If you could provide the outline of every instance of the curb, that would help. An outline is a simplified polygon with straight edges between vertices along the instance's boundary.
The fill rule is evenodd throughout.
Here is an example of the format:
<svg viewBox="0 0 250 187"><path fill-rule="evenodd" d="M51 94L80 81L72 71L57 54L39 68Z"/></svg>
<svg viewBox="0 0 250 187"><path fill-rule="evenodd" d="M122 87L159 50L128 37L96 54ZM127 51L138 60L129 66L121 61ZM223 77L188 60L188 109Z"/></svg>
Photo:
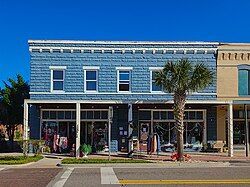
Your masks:
<svg viewBox="0 0 250 187"><path fill-rule="evenodd" d="M229 167L231 163L227 162L197 162L193 163L189 162L183 163L173 162L169 162L171 163L121 163L113 164L115 163L106 164L108 163L102 164L60 164L57 166L65 168L65 167L84 168L88 168L88 167L92 168L107 167L121 168L125 167L124 168L130 167L129 168L166 168L195 168L200 167L204 168L219 167Z"/></svg>

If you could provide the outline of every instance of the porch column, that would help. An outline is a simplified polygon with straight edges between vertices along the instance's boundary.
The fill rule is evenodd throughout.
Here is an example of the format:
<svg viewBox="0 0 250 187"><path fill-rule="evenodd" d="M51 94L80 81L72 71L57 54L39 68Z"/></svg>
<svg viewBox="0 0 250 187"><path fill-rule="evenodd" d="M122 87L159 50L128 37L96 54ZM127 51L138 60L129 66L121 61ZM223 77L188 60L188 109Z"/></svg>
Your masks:
<svg viewBox="0 0 250 187"><path fill-rule="evenodd" d="M80 155L80 119L81 121L80 116L80 102L77 102L76 105L76 157L79 157Z"/></svg>
<svg viewBox="0 0 250 187"><path fill-rule="evenodd" d="M28 140L28 120L29 122L28 117L29 117L28 114L28 104L24 99L24 111L23 115L24 113L23 122L23 140Z"/></svg>
<svg viewBox="0 0 250 187"><path fill-rule="evenodd" d="M113 107L111 106L109 106L108 117L108 143L109 151L109 155L108 159L111 160L111 130L113 119Z"/></svg>
<svg viewBox="0 0 250 187"><path fill-rule="evenodd" d="M128 135L129 139L128 146L128 152L129 152L133 150L133 141L131 135L132 137L132 132L133 130L130 125L132 125L133 121L132 113L133 109L132 104L128 104Z"/></svg>
<svg viewBox="0 0 250 187"><path fill-rule="evenodd" d="M28 154L28 142L27 144L28 136L28 123L29 119L28 112L29 108L28 110L28 104L26 100L24 100L24 107L23 111L24 109L23 113L24 117L23 115L23 141L24 139L23 144L23 154L26 155Z"/></svg>
<svg viewBox="0 0 250 187"><path fill-rule="evenodd" d="M245 103L244 105L245 115L245 145L246 153L246 157L248 157L249 153L249 135L248 120L248 107Z"/></svg>
<svg viewBox="0 0 250 187"><path fill-rule="evenodd" d="M228 109L228 155L229 157L233 157L233 104L229 104Z"/></svg>

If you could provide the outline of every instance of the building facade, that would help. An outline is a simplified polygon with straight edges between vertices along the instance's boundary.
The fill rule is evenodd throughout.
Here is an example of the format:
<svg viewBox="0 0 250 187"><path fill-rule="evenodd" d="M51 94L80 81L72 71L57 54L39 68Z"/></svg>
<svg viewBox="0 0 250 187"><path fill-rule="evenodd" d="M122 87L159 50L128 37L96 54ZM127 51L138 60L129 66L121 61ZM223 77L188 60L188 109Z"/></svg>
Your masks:
<svg viewBox="0 0 250 187"><path fill-rule="evenodd" d="M173 104L173 97L171 93L167 93L160 87L155 84L154 76L156 71L162 69L165 63L169 61L174 62L183 58L189 59L193 64L200 63L206 64L215 75L212 84L200 92L194 93L188 97L184 123L185 129L184 133L185 149L188 151L200 149L204 143L220 140L227 141L226 135L219 134L225 131L226 118L222 124L220 115L225 115L226 108L229 119L233 119L232 99L225 97L223 90L219 89L220 84L224 84L221 69L217 69L217 56L219 43L213 42L131 42L79 41L29 40L30 58L30 100L25 100L24 109L24 138L43 139L52 150L56 147L55 142L58 138L62 141L61 146L66 142L66 152L76 147L76 156L79 156L79 148L82 143L90 144L97 150L104 147L108 147L108 138L111 134L111 140L117 142L117 149L121 151L130 151L129 139L138 140L138 150L147 152L147 138L155 133L159 136L160 150L166 151L173 146L176 140L176 135L174 127ZM232 157L232 133L228 133L229 152ZM233 121L228 119L228 130L232 129Z"/></svg>
<svg viewBox="0 0 250 187"><path fill-rule="evenodd" d="M247 135L246 130L249 133L250 108L248 106L250 102L249 92L250 88L249 84L250 82L249 70L250 70L250 44L234 43L230 43L226 44L222 44L218 46L217 73L217 96L218 100L225 101L233 101L233 143L237 149L245 149L245 145L249 139L245 136ZM223 141L227 142L228 141L227 137L228 131L227 123L228 119L227 115L227 108L223 106L219 106L217 109L217 113L219 117L217 121L217 139Z"/></svg>

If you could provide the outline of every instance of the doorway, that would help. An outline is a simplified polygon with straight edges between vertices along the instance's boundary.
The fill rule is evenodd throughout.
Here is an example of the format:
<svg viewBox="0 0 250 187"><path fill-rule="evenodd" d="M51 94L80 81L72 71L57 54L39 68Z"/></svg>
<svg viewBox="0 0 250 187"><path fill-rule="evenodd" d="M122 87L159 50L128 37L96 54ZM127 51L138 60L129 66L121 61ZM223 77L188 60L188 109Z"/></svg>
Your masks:
<svg viewBox="0 0 250 187"><path fill-rule="evenodd" d="M81 144L87 144L91 145L94 152L97 151L101 151L108 147L108 123L105 121L84 121L86 122L81 122L81 128L80 133L81 131L80 140Z"/></svg>

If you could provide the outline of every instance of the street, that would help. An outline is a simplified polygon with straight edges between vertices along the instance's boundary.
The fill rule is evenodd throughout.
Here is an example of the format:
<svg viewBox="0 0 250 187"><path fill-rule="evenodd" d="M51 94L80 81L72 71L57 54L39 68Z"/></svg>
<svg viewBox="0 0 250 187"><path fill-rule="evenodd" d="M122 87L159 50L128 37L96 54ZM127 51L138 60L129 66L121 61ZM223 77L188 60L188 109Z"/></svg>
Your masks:
<svg viewBox="0 0 250 187"><path fill-rule="evenodd" d="M69 187L74 186L100 186L104 185L123 186L150 186L154 185L167 186L226 186L250 186L250 163L236 163L229 166L219 166L214 165L211 167L200 165L189 167L177 166L165 167L158 165L131 165L127 164L123 165L83 166L83 165L63 167L43 168L7 168L0 170L0 186L2 187L9 186L7 187L18 186L33 186L37 187L54 186L56 187L61 186Z"/></svg>

